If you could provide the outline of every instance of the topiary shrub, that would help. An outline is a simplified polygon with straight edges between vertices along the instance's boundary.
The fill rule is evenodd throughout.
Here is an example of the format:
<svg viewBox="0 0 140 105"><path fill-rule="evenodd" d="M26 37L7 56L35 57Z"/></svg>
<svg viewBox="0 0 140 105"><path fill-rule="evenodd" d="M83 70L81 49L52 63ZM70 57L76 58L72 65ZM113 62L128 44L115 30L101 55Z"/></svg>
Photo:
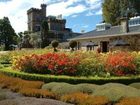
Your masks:
<svg viewBox="0 0 140 105"><path fill-rule="evenodd" d="M73 85L66 83L62 83L52 82L54 83L49 83L42 86L42 89L45 89L53 92L58 94L60 96L65 94L74 93L72 92L77 92L77 91L74 85Z"/></svg>
<svg viewBox="0 0 140 105"><path fill-rule="evenodd" d="M128 85L137 89L140 89L140 83L131 83L133 84L130 84Z"/></svg>
<svg viewBox="0 0 140 105"><path fill-rule="evenodd" d="M131 97L127 98L124 98L119 101L120 102L114 105L140 105L140 97Z"/></svg>
<svg viewBox="0 0 140 105"><path fill-rule="evenodd" d="M94 84L82 83L83 84L79 84L75 85L75 87L78 93L79 92L90 94L92 94L95 90L95 89L99 87L99 86Z"/></svg>
<svg viewBox="0 0 140 105"><path fill-rule="evenodd" d="M63 83L51 82L53 83L48 83L42 86L42 89L45 89L51 91L60 95L62 95L76 92L80 92L90 94L94 92L94 90L99 86L97 85L85 83L81 84L73 85L67 83Z"/></svg>
<svg viewBox="0 0 140 105"><path fill-rule="evenodd" d="M59 44L60 43L56 40L53 40L51 43L52 47L54 48L54 52L57 52L56 46L57 48Z"/></svg>
<svg viewBox="0 0 140 105"><path fill-rule="evenodd" d="M140 90L133 88L132 87L121 84L115 83L107 83L109 84L102 85L96 89L93 93L93 95L98 96L107 96L105 97L109 98L110 101L114 101L115 102L122 98L123 97L140 97Z"/></svg>
<svg viewBox="0 0 140 105"><path fill-rule="evenodd" d="M71 51L74 51L74 47L78 46L77 45L77 42L72 40L69 42L69 45L71 49Z"/></svg>

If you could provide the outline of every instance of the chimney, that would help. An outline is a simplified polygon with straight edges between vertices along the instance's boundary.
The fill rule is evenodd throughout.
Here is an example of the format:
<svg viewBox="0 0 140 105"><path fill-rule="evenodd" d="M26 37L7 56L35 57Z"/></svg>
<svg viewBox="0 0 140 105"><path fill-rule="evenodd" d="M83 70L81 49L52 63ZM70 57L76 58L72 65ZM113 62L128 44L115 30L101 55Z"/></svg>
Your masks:
<svg viewBox="0 0 140 105"><path fill-rule="evenodd" d="M127 17L123 17L122 19L121 17L121 32L126 33L130 32L129 31L128 17L127 19Z"/></svg>

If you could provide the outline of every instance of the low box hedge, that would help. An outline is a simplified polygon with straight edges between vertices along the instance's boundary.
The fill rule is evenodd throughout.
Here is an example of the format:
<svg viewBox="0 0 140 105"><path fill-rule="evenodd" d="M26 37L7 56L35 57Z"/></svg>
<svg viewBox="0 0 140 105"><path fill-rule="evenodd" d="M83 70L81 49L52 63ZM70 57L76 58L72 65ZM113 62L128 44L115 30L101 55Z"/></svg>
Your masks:
<svg viewBox="0 0 140 105"><path fill-rule="evenodd" d="M54 75L38 74L33 74L17 71L13 70L10 68L2 68L1 70L0 68L0 73L3 73L10 76L17 77L27 80L35 80L42 81L47 83L52 82L64 82L73 84L84 83L89 83L100 84L98 85L112 82L115 83L120 83L125 84L127 85L131 83L138 82L140 81L140 75L127 77L82 77L66 76L60 76Z"/></svg>

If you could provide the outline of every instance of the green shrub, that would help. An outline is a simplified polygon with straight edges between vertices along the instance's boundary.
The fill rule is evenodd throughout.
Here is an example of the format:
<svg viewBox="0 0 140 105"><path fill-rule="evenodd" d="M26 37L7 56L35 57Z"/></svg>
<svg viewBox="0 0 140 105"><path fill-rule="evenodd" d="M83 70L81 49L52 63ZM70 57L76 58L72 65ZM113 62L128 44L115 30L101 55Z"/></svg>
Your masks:
<svg viewBox="0 0 140 105"><path fill-rule="evenodd" d="M131 83L133 84L130 84L128 85L137 89L140 89L140 83Z"/></svg>
<svg viewBox="0 0 140 105"><path fill-rule="evenodd" d="M122 98L125 97L140 97L140 90L121 84L115 83L107 83L109 84L102 85L96 89L93 93L93 95L98 96L107 96L105 97L109 98L110 101L117 101Z"/></svg>
<svg viewBox="0 0 140 105"><path fill-rule="evenodd" d="M131 83L138 82L140 81L140 76L136 76L124 77L111 77L107 78L97 77L81 77L65 76L57 76L53 75L39 74L33 74L21 72L13 70L10 68L2 68L1 70L0 68L0 73L2 73L10 76L17 77L28 80L36 80L46 82L46 83L51 82L64 82L73 84L84 83L102 84L108 83L111 82L126 84L127 85Z"/></svg>
<svg viewBox="0 0 140 105"><path fill-rule="evenodd" d="M91 57L89 58L82 59L80 63L77 68L77 75L84 76L97 76L95 75L101 76L106 73L104 71L104 66L100 61L98 58L95 58Z"/></svg>
<svg viewBox="0 0 140 105"><path fill-rule="evenodd" d="M72 40L72 41L69 42L69 45L71 49L71 51L74 51L74 47L78 46L77 45L77 42Z"/></svg>
<svg viewBox="0 0 140 105"><path fill-rule="evenodd" d="M59 44L60 43L56 40L53 40L51 43L52 47L54 48L54 52L57 52L56 46L57 48Z"/></svg>
<svg viewBox="0 0 140 105"><path fill-rule="evenodd" d="M79 92L90 94L92 94L95 90L98 86L99 88L99 86L94 84L82 83L83 84L79 84L75 85L76 90Z"/></svg>
<svg viewBox="0 0 140 105"><path fill-rule="evenodd" d="M11 53L7 52L5 53L0 55L0 63L3 64L11 64L12 58Z"/></svg>
<svg viewBox="0 0 140 105"><path fill-rule="evenodd" d="M70 93L76 92L77 90L74 88L74 85L72 85L67 83L50 83L43 86L42 89L48 89L51 90L53 93L57 93L59 95L69 94ZM51 89L49 89L51 87ZM51 86L52 86L52 87Z"/></svg>
<svg viewBox="0 0 140 105"><path fill-rule="evenodd" d="M76 92L80 92L89 94L93 93L93 91L99 86L97 85L85 83L83 84L72 85L67 83L63 83L51 82L53 83L48 83L42 86L42 89L45 89L51 91L60 95L62 95Z"/></svg>

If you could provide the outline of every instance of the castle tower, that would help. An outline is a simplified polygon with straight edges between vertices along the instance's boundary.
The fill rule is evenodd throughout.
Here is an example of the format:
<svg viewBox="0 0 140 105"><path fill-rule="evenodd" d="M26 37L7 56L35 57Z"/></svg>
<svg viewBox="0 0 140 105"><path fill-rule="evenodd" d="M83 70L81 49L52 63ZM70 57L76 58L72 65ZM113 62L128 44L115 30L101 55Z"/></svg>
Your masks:
<svg viewBox="0 0 140 105"><path fill-rule="evenodd" d="M32 8L27 11L28 19L28 31L35 32L40 31L41 25L41 21L44 19L46 19L46 9L47 5L45 4L41 4L41 9L33 8Z"/></svg>
<svg viewBox="0 0 140 105"><path fill-rule="evenodd" d="M41 9L43 18L47 17L46 16L46 9L47 5L45 4L41 4Z"/></svg>

